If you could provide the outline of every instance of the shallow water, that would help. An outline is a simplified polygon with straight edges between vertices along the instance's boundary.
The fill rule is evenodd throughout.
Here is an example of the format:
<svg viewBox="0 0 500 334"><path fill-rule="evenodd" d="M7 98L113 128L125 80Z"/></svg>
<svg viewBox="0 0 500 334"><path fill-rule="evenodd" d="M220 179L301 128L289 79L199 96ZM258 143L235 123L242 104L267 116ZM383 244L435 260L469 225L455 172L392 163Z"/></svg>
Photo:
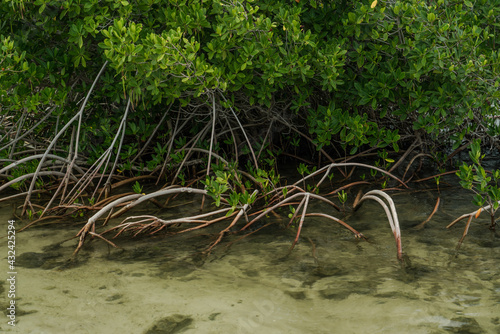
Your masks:
<svg viewBox="0 0 500 334"><path fill-rule="evenodd" d="M397 262L395 244L383 210L376 202L367 202L354 214L346 218L346 222L368 237L369 241L355 240L350 232L337 224L313 217L306 218L300 241L288 256L288 251L296 233L295 229L284 230L277 224L229 245L230 236L207 258L200 255L213 238L209 231L172 237L125 238L112 240L124 249L112 249L102 241L94 240L83 249L76 263L67 262L75 248L76 240L65 240L74 236L81 224L33 228L17 234L16 245L17 264L16 287L16 327L9 326L5 315L0 324L0 332L12 333L307 333L500 333L500 236L488 230L489 221L486 216L475 219L459 252L454 250L462 233L465 221L448 230L444 227L458 216L475 210L468 192L452 189L442 193L440 209L424 229L416 230L415 226L427 218L432 211L436 198L435 192L415 192L407 194L393 194L402 227L403 250L412 264L403 269ZM5 232L12 210L10 205L3 204L0 213L0 229ZM3 276L7 276L7 243L4 237L0 242ZM174 210L174 214L196 212L200 198L194 197L195 202ZM342 217L328 208L312 202L310 212L326 212ZM8 286L4 279L0 302L4 309L9 301L7 294ZM17 221L16 225L21 226L27 222Z"/></svg>

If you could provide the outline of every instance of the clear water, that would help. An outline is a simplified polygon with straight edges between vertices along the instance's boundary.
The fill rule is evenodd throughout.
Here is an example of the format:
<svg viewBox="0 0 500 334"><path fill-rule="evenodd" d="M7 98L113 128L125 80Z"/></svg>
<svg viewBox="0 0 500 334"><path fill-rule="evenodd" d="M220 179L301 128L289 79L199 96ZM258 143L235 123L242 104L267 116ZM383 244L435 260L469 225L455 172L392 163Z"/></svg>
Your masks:
<svg viewBox="0 0 500 334"><path fill-rule="evenodd" d="M122 238L112 240L124 249L112 249L102 241L94 240L83 249L76 263L66 263L76 246L76 239L64 241L75 235L83 219L47 227L39 226L17 235L16 252L18 259L16 290L17 300L16 327L9 326L5 315L0 323L0 332L9 333L309 333L500 333L500 235L488 230L489 221L486 216L475 219L459 252L454 250L462 233L465 221L448 230L444 227L460 215L473 211L469 193L453 189L442 193L441 208L423 230L413 229L432 212L436 198L435 191L393 194L402 227L404 251L412 265L404 269L397 263L395 244L383 210L374 202L368 202L357 212L344 219L369 238L368 242L355 240L349 231L336 224L314 217L307 218L299 242L293 251L287 254L297 230L280 228L279 218L273 217L276 224L238 241L240 235L229 237L207 258L199 255L213 239L212 231L168 237ZM194 197L194 203L171 210L173 215L196 213L200 198ZM0 227L4 232L12 212L11 205L1 204ZM0 242L2 275L7 276L7 243L4 237ZM342 217L329 208L312 202L310 212L325 212ZM8 302L6 281L2 280L1 304L4 310ZM148 213L156 209L146 207Z"/></svg>

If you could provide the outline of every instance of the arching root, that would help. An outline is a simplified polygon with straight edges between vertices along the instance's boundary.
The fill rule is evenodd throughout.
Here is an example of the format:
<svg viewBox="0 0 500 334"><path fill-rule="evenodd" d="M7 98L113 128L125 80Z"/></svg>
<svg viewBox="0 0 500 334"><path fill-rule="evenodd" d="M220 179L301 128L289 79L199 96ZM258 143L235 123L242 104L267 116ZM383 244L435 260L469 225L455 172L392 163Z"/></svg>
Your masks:
<svg viewBox="0 0 500 334"><path fill-rule="evenodd" d="M394 203L391 197L385 193L379 190L372 190L365 194L359 201L355 209L359 207L359 206L364 200L369 199L374 200L380 204L384 209L389 221L389 223L395 238L397 249L397 257L399 261L403 262L403 257L401 239L401 235L398 217L397 214ZM388 202L389 206L381 199L383 198Z"/></svg>

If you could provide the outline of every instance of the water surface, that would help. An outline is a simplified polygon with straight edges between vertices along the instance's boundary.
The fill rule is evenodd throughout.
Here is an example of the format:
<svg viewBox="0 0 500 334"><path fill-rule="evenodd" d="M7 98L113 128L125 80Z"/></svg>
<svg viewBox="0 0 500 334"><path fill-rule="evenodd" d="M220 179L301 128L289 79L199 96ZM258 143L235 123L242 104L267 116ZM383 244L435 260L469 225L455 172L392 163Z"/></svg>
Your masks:
<svg viewBox="0 0 500 334"><path fill-rule="evenodd" d="M429 191L393 195L402 226L403 249L412 264L403 270L397 261L395 243L383 210L374 202L366 202L359 211L346 217L347 222L368 237L369 241L355 240L349 231L334 223L313 217L306 219L300 241L289 255L288 250L295 236L296 229L284 230L274 217L276 224L232 244L239 236L229 237L207 258L200 254L213 239L212 230L172 237L121 238L112 240L124 249L114 249L98 239L88 243L75 262L68 262L77 240L67 240L76 234L83 219L74 219L79 225L64 224L33 228L17 235L17 325L13 329L5 316L0 324L0 332L9 333L308 333L500 333L500 235L488 230L489 221L486 216L475 219L459 252L454 250L466 222L461 222L448 231L444 227L458 216L476 210L470 203L470 193L452 189L442 192L441 208L423 230L414 228L432 212L437 194ZM11 205L1 204L0 227L4 232L12 213ZM193 196L194 202L164 215L197 212L200 199ZM311 212L325 212L342 218L341 214L313 202ZM4 237L0 242L2 253L2 269L7 267L7 244ZM8 301L5 280L0 301L4 308ZM27 222L16 221L19 227Z"/></svg>

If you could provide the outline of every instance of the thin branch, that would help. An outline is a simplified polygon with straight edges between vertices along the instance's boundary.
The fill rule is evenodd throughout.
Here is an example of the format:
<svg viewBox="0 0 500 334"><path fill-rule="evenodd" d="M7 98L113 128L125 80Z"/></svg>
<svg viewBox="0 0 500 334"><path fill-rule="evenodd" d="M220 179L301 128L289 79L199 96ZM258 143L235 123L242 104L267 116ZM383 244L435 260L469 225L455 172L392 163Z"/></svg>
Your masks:
<svg viewBox="0 0 500 334"><path fill-rule="evenodd" d="M23 131L23 134L19 137L16 136L16 138L8 143L8 144L0 148L0 152L1 151L5 149L14 144L28 135L42 123L48 118L55 109L57 107L53 107L53 108L49 110L49 112L38 122L28 130L27 131Z"/></svg>
<svg viewBox="0 0 500 334"><path fill-rule="evenodd" d="M257 169L259 169L258 162L256 157L249 139L244 129L235 112L231 106L229 106L229 108L234 116L238 124L241 129L244 136L248 145L248 146L253 158L255 167ZM224 95L222 93L221 95L226 103L227 102L228 102Z"/></svg>
<svg viewBox="0 0 500 334"><path fill-rule="evenodd" d="M32 181L25 200L22 211L21 215L23 215L29 202L31 198L31 194L35 186L38 173L40 173L41 168L48 154L59 138L67 129L74 121L80 118L91 94L98 80L104 71L104 70L108 63L108 61L106 61L97 75L79 111L74 117L69 120L67 124L63 127L51 142L45 151L44 155L41 159L38 167L35 173L35 176ZM78 158L77 157L76 151L74 159Z"/></svg>

